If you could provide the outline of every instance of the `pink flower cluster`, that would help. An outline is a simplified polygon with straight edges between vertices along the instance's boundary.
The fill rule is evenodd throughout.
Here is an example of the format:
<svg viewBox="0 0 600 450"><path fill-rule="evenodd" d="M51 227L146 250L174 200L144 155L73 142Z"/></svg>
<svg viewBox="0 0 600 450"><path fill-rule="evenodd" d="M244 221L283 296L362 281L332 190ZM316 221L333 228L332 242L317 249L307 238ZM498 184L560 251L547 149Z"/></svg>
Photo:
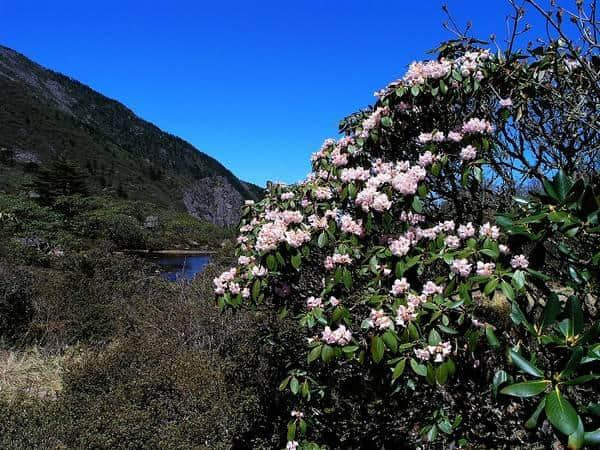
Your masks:
<svg viewBox="0 0 600 450"><path fill-rule="evenodd" d="M296 248L300 247L303 244L311 240L311 236L310 232L303 230L290 230L285 232L285 240L291 247Z"/></svg>
<svg viewBox="0 0 600 450"><path fill-rule="evenodd" d="M394 282L390 291L390 293L394 295L394 296L398 296L405 293L410 289L410 285L406 279L407 278L402 278L400 279L396 279Z"/></svg>
<svg viewBox="0 0 600 450"><path fill-rule="evenodd" d="M522 255L517 255L512 258L510 263L513 268L521 268L525 269L529 266L529 262L525 256L521 254Z"/></svg>
<svg viewBox="0 0 600 450"><path fill-rule="evenodd" d="M378 310L372 309L370 314L370 318L368 321L369 325L381 330L386 329L393 327L393 323L392 319L388 316L386 314L382 309Z"/></svg>
<svg viewBox="0 0 600 450"><path fill-rule="evenodd" d="M330 270L334 269L336 265L348 265L352 264L352 258L346 254L342 254L336 253L332 256L327 256L324 264L326 269Z"/></svg>
<svg viewBox="0 0 600 450"><path fill-rule="evenodd" d="M343 169L340 175L340 179L344 182L348 183L356 180L365 181L369 179L370 175L370 171L364 168L360 167L354 168L347 168Z"/></svg>
<svg viewBox="0 0 600 450"><path fill-rule="evenodd" d="M385 193L378 192L375 188L369 187L358 193L356 198L355 203L363 209L363 211L367 212L371 209L380 212L390 209L392 204L388 197Z"/></svg>
<svg viewBox="0 0 600 450"><path fill-rule="evenodd" d="M435 346L428 346L422 349L415 349L415 355L420 359L424 361L429 361L433 356L433 361L438 363L443 362L446 357L452 353L452 347L449 341L447 341Z"/></svg>
<svg viewBox="0 0 600 450"><path fill-rule="evenodd" d="M307 300L306 304L307 308L311 309L319 307L320 308L323 304L321 298L312 296L310 296Z"/></svg>
<svg viewBox="0 0 600 450"><path fill-rule="evenodd" d="M422 84L429 79L437 79L442 78L448 75L452 69L452 62L443 58L438 61L415 62L411 63L407 72L403 78L403 81L410 86L418 84Z"/></svg>
<svg viewBox="0 0 600 450"><path fill-rule="evenodd" d="M401 304L398 308L396 316L396 324L404 327L410 322L417 318L417 313L412 305L405 306Z"/></svg>
<svg viewBox="0 0 600 450"><path fill-rule="evenodd" d="M452 272L453 272L463 277L468 277L471 272L472 268L472 264L469 264L468 260L466 259L457 259L452 262L451 268Z"/></svg>
<svg viewBox="0 0 600 450"><path fill-rule="evenodd" d="M236 287L236 285L233 281L237 273L237 269L234 267L229 270L224 272L218 277L213 279L213 282L215 286L214 290L217 295L221 295L225 293L228 289L231 290L231 288L238 291L239 286Z"/></svg>
<svg viewBox="0 0 600 450"><path fill-rule="evenodd" d="M362 224L362 219L355 220L349 215L347 214L340 217L340 227L342 231L359 236L363 236L364 230Z"/></svg>
<svg viewBox="0 0 600 450"><path fill-rule="evenodd" d="M493 273L495 269L495 263L489 262L490 263L485 263L481 261L477 261L476 271L477 275L484 276L491 276Z"/></svg>
<svg viewBox="0 0 600 450"><path fill-rule="evenodd" d="M477 149L471 145L468 145L460 150L460 158L465 161L472 160L476 158L477 156Z"/></svg>
<svg viewBox="0 0 600 450"><path fill-rule="evenodd" d="M490 239L496 240L498 239L500 235L500 231L498 227L496 226L491 226L489 222L488 222L483 225L480 228L479 233L480 231L480 236L485 237L492 238Z"/></svg>
<svg viewBox="0 0 600 450"><path fill-rule="evenodd" d="M465 134L472 134L476 133L487 134L491 134L494 130L493 125L489 121L482 119L476 118L472 118L462 125L462 132Z"/></svg>
<svg viewBox="0 0 600 450"><path fill-rule="evenodd" d="M346 345L351 342L352 336L351 331L347 329L344 325L340 325L335 331L332 331L330 327L327 325L322 333L322 340L326 343L332 345L336 344L339 345Z"/></svg>

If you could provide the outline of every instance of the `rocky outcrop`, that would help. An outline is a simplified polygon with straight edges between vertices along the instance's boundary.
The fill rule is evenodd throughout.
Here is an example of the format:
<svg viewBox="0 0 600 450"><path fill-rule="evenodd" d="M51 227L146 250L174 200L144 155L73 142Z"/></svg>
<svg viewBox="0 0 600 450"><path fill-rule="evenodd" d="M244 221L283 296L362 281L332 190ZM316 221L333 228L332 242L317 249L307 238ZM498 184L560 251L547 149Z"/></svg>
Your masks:
<svg viewBox="0 0 600 450"><path fill-rule="evenodd" d="M225 177L219 176L203 178L184 191L184 196L183 201L189 213L196 217L201 218L218 225L230 225L237 224L240 218L240 210L244 202L244 198Z"/></svg>

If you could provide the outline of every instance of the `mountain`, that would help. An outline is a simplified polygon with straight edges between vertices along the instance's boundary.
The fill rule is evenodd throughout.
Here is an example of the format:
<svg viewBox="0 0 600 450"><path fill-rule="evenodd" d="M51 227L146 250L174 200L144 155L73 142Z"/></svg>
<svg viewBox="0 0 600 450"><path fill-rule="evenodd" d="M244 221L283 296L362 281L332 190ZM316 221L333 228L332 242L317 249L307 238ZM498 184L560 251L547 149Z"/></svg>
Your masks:
<svg viewBox="0 0 600 450"><path fill-rule="evenodd" d="M186 210L193 215L219 225L229 225L238 222L240 207L246 199L255 199L261 195L262 188L242 181L216 160L185 141L164 131L137 116L123 104L106 97L74 79L47 69L9 48L0 46L0 159L11 160L13 164L0 165L0 192L21 188L29 173L60 154L77 162L86 171L92 190L152 202L163 207Z"/></svg>

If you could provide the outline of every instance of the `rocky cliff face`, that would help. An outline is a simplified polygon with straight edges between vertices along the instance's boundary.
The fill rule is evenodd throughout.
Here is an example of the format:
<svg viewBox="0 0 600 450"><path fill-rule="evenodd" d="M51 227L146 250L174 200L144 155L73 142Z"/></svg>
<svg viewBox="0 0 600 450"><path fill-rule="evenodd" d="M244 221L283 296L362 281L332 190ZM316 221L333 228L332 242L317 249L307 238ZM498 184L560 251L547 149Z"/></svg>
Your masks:
<svg viewBox="0 0 600 450"><path fill-rule="evenodd" d="M225 177L216 176L202 179L195 183L185 190L183 200L187 210L194 216L199 218L203 218L215 224L224 226L238 223L240 218L240 209L244 202L244 197L229 182Z"/></svg>
<svg viewBox="0 0 600 450"><path fill-rule="evenodd" d="M196 216L221 225L235 224L239 219L238 210L244 199L254 199L262 193L260 188L240 180L216 160L180 138L169 134L137 116L121 103L106 97L77 81L43 67L11 49L0 46L0 147L16 155L28 154L41 165L57 154L64 154L88 170L90 186L104 192L123 192L130 198L153 202L170 208L187 209ZM0 189L9 190L10 186L3 185L0 178Z"/></svg>

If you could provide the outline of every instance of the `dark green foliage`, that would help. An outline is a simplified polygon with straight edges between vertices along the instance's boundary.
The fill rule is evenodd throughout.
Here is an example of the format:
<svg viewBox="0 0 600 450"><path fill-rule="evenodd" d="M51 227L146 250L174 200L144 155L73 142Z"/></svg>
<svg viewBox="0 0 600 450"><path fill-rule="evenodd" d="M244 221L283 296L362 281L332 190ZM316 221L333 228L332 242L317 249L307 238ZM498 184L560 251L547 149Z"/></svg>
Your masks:
<svg viewBox="0 0 600 450"><path fill-rule="evenodd" d="M0 336L10 339L26 331L32 319L34 313L32 304L33 284L32 276L27 268L19 267L13 267L0 260Z"/></svg>
<svg viewBox="0 0 600 450"><path fill-rule="evenodd" d="M46 204L51 204L58 198L62 196L70 196L78 194L83 195L87 194L87 188L84 175L77 164L69 160L62 156L60 156L51 161L49 165L39 170L31 186L39 196L40 200Z"/></svg>

